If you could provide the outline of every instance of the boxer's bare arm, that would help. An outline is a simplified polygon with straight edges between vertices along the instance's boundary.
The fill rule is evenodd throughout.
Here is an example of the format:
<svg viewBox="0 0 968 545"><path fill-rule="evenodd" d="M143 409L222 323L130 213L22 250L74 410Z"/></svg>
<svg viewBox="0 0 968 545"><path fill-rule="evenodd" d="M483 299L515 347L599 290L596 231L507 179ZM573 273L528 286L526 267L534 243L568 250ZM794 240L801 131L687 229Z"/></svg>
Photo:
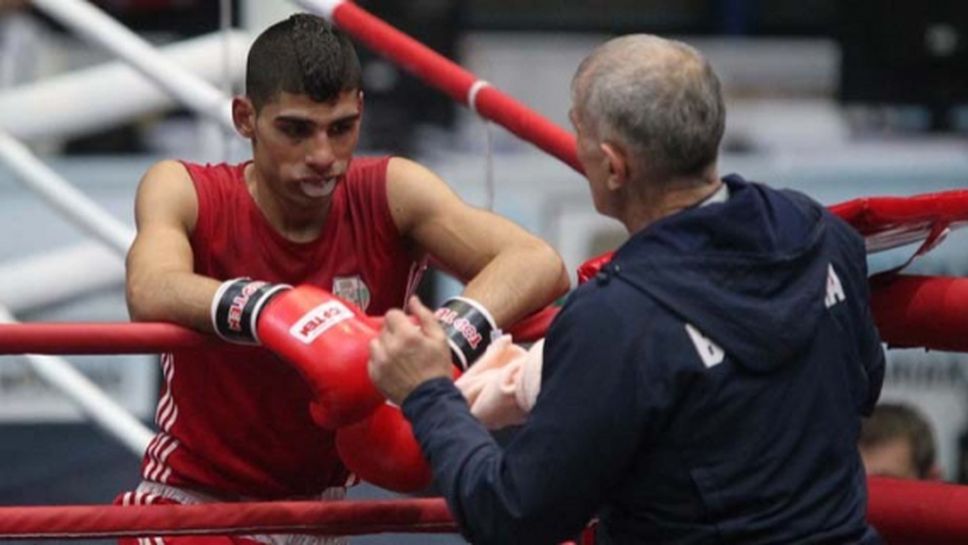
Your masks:
<svg viewBox="0 0 968 545"><path fill-rule="evenodd" d="M220 282L193 272L193 255L189 239L196 222L198 203L193 185L185 166L175 161L162 161L151 167L140 181L135 204L137 235L126 259L126 294L129 313L132 321L169 321L204 331L211 331L210 306Z"/></svg>
<svg viewBox="0 0 968 545"><path fill-rule="evenodd" d="M569 288L568 276L560 256L546 243L512 222L498 215L466 205L436 174L416 163L402 158L392 158L388 167L388 196L393 217L400 231L467 285L463 294L480 302L490 311L499 326L505 326L548 304Z"/></svg>

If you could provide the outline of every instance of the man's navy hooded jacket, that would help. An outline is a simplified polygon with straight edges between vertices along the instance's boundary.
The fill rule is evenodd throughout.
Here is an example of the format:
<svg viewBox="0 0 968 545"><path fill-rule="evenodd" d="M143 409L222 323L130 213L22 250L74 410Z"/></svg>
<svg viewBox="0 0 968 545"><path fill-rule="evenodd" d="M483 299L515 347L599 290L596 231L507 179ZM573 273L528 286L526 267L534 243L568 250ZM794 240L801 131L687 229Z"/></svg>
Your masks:
<svg viewBox="0 0 968 545"><path fill-rule="evenodd" d="M436 481L468 539L475 544L552 544L576 535L590 516L600 516L599 544L664 543L879 543L866 521L866 481L857 450L860 417L872 409L880 391L885 358L870 314L864 242L849 226L803 195L725 177L729 197L722 202L693 207L662 219L633 235L600 274L573 292L546 336L541 393L527 423L503 450L471 416L459 392L444 378L424 383L402 405L434 470Z"/></svg>

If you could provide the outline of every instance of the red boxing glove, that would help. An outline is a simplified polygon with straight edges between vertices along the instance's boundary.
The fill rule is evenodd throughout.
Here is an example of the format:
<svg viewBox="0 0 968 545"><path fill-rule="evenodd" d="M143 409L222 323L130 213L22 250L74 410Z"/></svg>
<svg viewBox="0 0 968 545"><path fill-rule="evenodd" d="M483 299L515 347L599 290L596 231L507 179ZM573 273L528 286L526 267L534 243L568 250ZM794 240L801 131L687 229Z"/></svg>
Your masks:
<svg viewBox="0 0 968 545"><path fill-rule="evenodd" d="M363 480L389 490L405 493L417 492L430 485L432 474L409 424L398 407L385 402L366 419L337 430L335 440L338 453L345 466Z"/></svg>
<svg viewBox="0 0 968 545"><path fill-rule="evenodd" d="M608 251L600 255L592 258L579 265L577 269L577 279L579 284L583 284L597 275L605 265L611 261L615 251Z"/></svg>
<svg viewBox="0 0 968 545"><path fill-rule="evenodd" d="M374 321L355 306L334 296L325 290L312 286L299 286L274 297L261 311L257 324L258 338L262 343L297 369L315 393L315 400L310 408L313 419L321 427L335 429L361 420L385 401L368 376L369 342L379 333Z"/></svg>

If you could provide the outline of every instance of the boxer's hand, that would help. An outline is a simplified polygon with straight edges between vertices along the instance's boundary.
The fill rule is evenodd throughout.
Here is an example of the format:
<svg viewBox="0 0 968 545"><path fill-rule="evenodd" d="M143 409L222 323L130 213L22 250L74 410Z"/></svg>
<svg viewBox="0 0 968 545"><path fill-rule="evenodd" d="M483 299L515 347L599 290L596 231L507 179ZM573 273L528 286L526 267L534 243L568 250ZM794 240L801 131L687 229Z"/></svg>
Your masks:
<svg viewBox="0 0 968 545"><path fill-rule="evenodd" d="M361 420L383 403L383 398L373 385L368 375L369 343L377 334L378 329L373 325L373 320L352 304L339 299L323 289L312 286L298 286L273 299L262 312L257 325L258 335L263 344L296 368L315 393L311 413L314 421L320 426L331 429Z"/></svg>
<svg viewBox="0 0 968 545"><path fill-rule="evenodd" d="M427 487L431 481L431 471L413 434L411 426L398 408L385 403L362 421L337 429L335 439L336 447L340 457L346 467L363 480L386 489L406 493L415 492Z"/></svg>
<svg viewBox="0 0 968 545"><path fill-rule="evenodd" d="M417 325L400 310L391 310L385 315L383 327L377 338L370 342L369 375L373 382L388 399L398 405L402 405L404 399L423 382L438 377L452 377L453 369L446 334L431 311L421 303L417 297L411 297L407 308L417 319Z"/></svg>

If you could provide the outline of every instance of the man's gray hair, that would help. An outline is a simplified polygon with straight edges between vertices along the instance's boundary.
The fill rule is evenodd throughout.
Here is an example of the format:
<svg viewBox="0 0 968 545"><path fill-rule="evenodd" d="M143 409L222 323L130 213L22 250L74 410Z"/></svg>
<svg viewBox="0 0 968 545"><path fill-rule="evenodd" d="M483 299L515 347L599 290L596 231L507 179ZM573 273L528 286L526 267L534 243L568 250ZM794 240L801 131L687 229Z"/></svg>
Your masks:
<svg viewBox="0 0 968 545"><path fill-rule="evenodd" d="M709 64L697 50L683 43L648 35L631 35L611 40L597 49L580 64L572 83L573 102L600 139L617 139L629 147L631 152L646 162L650 174L661 177L696 175L715 162L725 126L725 108L719 80Z"/></svg>

